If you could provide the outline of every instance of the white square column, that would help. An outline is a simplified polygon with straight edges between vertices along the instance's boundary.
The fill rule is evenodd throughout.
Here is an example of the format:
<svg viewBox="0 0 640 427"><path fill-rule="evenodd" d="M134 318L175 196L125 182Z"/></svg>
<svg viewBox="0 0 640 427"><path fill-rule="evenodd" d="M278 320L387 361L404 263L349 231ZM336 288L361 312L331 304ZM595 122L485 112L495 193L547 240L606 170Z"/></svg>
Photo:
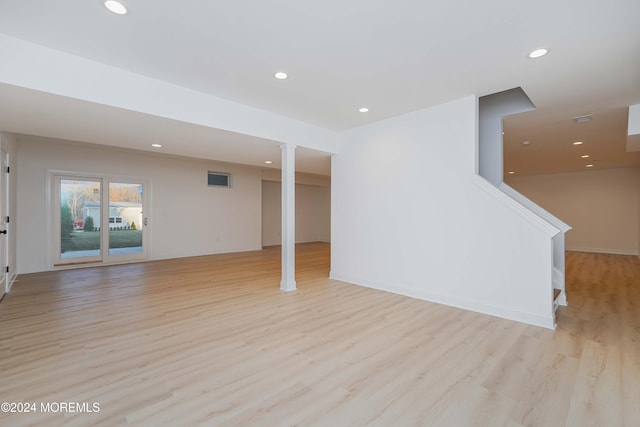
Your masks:
<svg viewBox="0 0 640 427"><path fill-rule="evenodd" d="M295 272L295 153L296 145L285 144L281 146L281 189L282 193L281 204L281 219L282 223L281 227L282 247L282 277L280 288L283 291L292 291L296 290Z"/></svg>

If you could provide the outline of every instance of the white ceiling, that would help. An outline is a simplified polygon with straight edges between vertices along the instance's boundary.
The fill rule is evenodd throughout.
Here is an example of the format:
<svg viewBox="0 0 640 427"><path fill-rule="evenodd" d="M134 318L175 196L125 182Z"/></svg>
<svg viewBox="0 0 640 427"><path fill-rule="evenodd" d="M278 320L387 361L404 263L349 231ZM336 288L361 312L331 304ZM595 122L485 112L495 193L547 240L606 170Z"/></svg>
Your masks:
<svg viewBox="0 0 640 427"><path fill-rule="evenodd" d="M505 167L522 174L584 169L583 160L576 161L572 139L584 139L589 153L597 153L597 168L638 165L638 153L625 153L626 107L640 102L640 0L569 0L559 1L467 0L365 0L306 2L279 0L221 2L196 0L126 0L131 13L120 17L107 12L100 0L5 0L0 3L0 33L209 94L259 108L333 130L346 129L473 94L483 95L521 86L539 109L505 120ZM0 85L0 129L21 133L140 148L151 140L162 142L180 135L186 155L257 164L272 154L277 161L279 146L239 135L51 95ZM299 170L328 174L328 156L308 152L311 160ZM535 60L527 58L528 51L541 46L550 48L548 56ZM570 118L592 113L594 120L586 126L576 126ZM104 114L116 116L123 124L114 129L104 118ZM283 70L291 77L283 82L273 78L273 72ZM357 111L362 105L371 108L365 115ZM255 149L255 160L242 157ZM521 140L533 142L523 149ZM243 151L233 148L245 143Z"/></svg>

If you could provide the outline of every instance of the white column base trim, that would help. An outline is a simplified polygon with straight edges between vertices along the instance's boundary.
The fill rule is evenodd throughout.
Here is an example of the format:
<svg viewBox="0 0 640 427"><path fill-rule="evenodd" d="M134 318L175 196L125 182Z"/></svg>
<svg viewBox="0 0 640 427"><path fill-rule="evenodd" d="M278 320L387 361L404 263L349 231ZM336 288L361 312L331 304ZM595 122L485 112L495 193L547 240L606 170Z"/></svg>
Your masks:
<svg viewBox="0 0 640 427"><path fill-rule="evenodd" d="M282 291L289 292L297 290L297 285L295 280L289 282L281 281L280 286L280 290Z"/></svg>

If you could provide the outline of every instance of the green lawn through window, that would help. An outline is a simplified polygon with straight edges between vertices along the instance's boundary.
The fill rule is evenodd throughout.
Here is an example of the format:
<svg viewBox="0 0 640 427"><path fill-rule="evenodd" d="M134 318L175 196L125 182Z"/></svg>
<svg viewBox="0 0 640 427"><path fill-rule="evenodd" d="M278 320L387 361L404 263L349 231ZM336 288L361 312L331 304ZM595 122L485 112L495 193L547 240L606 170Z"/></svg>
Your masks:
<svg viewBox="0 0 640 427"><path fill-rule="evenodd" d="M89 232L85 231L75 231L70 233L70 237L62 238L61 245L61 252L93 250L100 249L100 231ZM142 230L110 230L109 235L111 249L119 248L142 247Z"/></svg>

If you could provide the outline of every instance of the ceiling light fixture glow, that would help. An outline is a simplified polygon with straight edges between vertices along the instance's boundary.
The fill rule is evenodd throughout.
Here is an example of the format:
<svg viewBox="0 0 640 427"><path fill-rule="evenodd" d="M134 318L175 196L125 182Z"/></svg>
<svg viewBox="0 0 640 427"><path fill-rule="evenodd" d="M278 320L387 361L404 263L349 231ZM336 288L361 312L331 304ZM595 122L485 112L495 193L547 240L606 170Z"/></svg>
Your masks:
<svg viewBox="0 0 640 427"><path fill-rule="evenodd" d="M548 53L548 49L544 48L538 48L529 53L528 57L533 59L542 57Z"/></svg>
<svg viewBox="0 0 640 427"><path fill-rule="evenodd" d="M156 148L160 148L163 146L160 144L155 143L150 145L153 147Z"/></svg>
<svg viewBox="0 0 640 427"><path fill-rule="evenodd" d="M282 72L276 72L274 75L275 78L281 80L283 80L287 78L288 76L286 73Z"/></svg>
<svg viewBox="0 0 640 427"><path fill-rule="evenodd" d="M104 4L107 9L113 13L120 15L125 15L128 11L126 7L122 2L115 0L107 0L103 2L105 3Z"/></svg>
<svg viewBox="0 0 640 427"><path fill-rule="evenodd" d="M514 171L510 171L509 170L508 174L512 175L516 173Z"/></svg>
<svg viewBox="0 0 640 427"><path fill-rule="evenodd" d="M595 166L592 164L588 164L585 166L589 168Z"/></svg>
<svg viewBox="0 0 640 427"><path fill-rule="evenodd" d="M362 113L365 113L369 111L370 110L366 107L360 107L358 111Z"/></svg>
<svg viewBox="0 0 640 427"><path fill-rule="evenodd" d="M581 158L586 159L584 158L588 158L591 156L589 155L582 155Z"/></svg>
<svg viewBox="0 0 640 427"><path fill-rule="evenodd" d="M269 160L267 160L263 163L268 164L272 164L273 162Z"/></svg>
<svg viewBox="0 0 640 427"><path fill-rule="evenodd" d="M581 141L577 141L573 142L573 145L581 145L584 143Z"/></svg>

